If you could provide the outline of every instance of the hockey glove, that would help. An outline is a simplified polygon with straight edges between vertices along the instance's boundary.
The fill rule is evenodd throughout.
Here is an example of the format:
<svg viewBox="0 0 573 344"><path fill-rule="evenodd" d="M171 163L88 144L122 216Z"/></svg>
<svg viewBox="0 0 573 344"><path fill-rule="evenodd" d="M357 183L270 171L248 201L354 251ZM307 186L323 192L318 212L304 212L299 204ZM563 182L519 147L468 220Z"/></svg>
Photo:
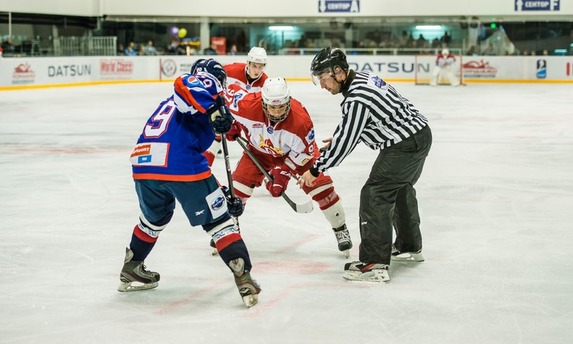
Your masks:
<svg viewBox="0 0 573 344"><path fill-rule="evenodd" d="M223 101L221 96L217 99L216 110L210 114L211 125L216 133L221 133L223 134L228 132L231 128L233 121L233 117L230 111Z"/></svg>
<svg viewBox="0 0 573 344"><path fill-rule="evenodd" d="M230 215L234 217L238 217L242 215L244 211L244 207L243 203L241 199L237 197L232 197L229 188L226 186L221 186L221 188L225 196L227 203L228 211Z"/></svg>
<svg viewBox="0 0 573 344"><path fill-rule="evenodd" d="M229 141L235 141L239 136L240 138L241 134L242 128L240 124L236 120L232 122L231 128L226 134L226 139Z"/></svg>
<svg viewBox="0 0 573 344"><path fill-rule="evenodd" d="M270 170L270 174L274 179L271 181L267 181L266 186L267 189L273 197L277 197L281 196L284 191L286 191L287 186L290 179L290 173L287 167L283 166L284 167L275 167L271 172Z"/></svg>

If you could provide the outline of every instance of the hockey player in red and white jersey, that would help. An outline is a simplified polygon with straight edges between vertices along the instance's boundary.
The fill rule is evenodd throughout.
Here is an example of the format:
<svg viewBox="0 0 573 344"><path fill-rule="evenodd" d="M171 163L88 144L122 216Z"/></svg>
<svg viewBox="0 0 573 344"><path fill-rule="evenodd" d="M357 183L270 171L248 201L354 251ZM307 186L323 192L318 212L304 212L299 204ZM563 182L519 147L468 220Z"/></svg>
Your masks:
<svg viewBox="0 0 573 344"><path fill-rule="evenodd" d="M243 89L249 92L256 92L260 91L263 84L268 77L264 71L267 63L267 54L264 48L260 47L252 47L247 56L247 63L237 62L225 65L224 68L228 77L228 85L238 85Z"/></svg>
<svg viewBox="0 0 573 344"><path fill-rule="evenodd" d="M436 64L432 74L432 78L430 84L432 86L437 86L439 80L446 76L452 86L459 86L459 81L454 72L454 65L456 61L456 57L450 53L448 49L443 49L439 55L437 56L435 64Z"/></svg>
<svg viewBox="0 0 573 344"><path fill-rule="evenodd" d="M248 92L259 92L261 88L268 76L264 71L267 63L267 54L265 49L261 47L252 47L247 56L247 63L237 62L225 65L224 68L227 75L227 86L236 85ZM212 165L217 154L220 150L220 135L217 135L216 139L210 147L204 154L207 159L210 167Z"/></svg>
<svg viewBox="0 0 573 344"><path fill-rule="evenodd" d="M284 78L268 78L263 86L261 92L248 93L236 85L230 85L226 97L226 102L234 117L232 128L225 137L232 142L243 133L248 142L249 149L273 178L273 182L267 181L265 186L273 197L279 197L286 189L291 177L300 175L313 166L314 160L320 154L315 140L314 125L305 107L297 100L290 97L290 90ZM316 183L310 187L304 186L302 190L316 202L333 229L338 243L338 249L348 258L352 243L345 221L345 213L338 195L335 190L330 176L320 173ZM243 153L232 175L235 194L245 202L252 196L254 188L262 185L264 176L247 154Z"/></svg>

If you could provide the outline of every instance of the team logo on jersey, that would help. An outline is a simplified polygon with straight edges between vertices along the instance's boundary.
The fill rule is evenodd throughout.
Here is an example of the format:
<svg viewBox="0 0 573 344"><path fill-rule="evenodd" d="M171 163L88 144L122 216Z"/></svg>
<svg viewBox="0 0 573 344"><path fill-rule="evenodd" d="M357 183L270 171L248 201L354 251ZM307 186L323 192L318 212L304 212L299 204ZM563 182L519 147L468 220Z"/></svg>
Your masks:
<svg viewBox="0 0 573 344"><path fill-rule="evenodd" d="M269 134L273 134L274 132L274 128L272 127L267 127L267 131Z"/></svg>
<svg viewBox="0 0 573 344"><path fill-rule="evenodd" d="M222 208L225 203L225 199L224 196L220 196L216 198L211 205L211 208L216 211L217 210Z"/></svg>
<svg viewBox="0 0 573 344"><path fill-rule="evenodd" d="M266 139L261 135L259 133L259 143L258 145L261 150L269 152L272 156L279 157L284 155L282 150L279 145L279 147L275 147L271 140L270 139Z"/></svg>
<svg viewBox="0 0 573 344"><path fill-rule="evenodd" d="M381 87L387 84L382 80L382 79L375 75L372 75L370 78L370 80L375 86L380 88Z"/></svg>

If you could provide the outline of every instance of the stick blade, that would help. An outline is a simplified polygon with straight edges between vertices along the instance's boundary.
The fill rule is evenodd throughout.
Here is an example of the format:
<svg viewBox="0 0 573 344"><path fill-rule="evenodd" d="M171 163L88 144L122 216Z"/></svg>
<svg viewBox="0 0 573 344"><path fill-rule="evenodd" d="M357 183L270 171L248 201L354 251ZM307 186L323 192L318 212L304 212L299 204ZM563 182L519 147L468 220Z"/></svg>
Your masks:
<svg viewBox="0 0 573 344"><path fill-rule="evenodd" d="M300 204L295 204L295 211L298 213L308 213L312 212L313 208L313 206L312 201L308 201L308 202Z"/></svg>

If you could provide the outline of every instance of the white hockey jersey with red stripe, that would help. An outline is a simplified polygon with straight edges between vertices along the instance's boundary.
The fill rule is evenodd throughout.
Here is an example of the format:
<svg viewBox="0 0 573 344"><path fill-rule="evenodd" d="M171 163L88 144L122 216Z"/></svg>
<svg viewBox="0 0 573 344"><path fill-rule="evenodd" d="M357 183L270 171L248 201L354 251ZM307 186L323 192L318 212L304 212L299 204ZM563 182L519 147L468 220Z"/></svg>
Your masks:
<svg viewBox="0 0 573 344"><path fill-rule="evenodd" d="M272 123L263 112L261 92L249 93L237 85L229 85L226 96L226 102L236 121L240 123L243 128L251 150L256 154L262 154L284 159L284 163L292 170L301 175L310 166L302 167L313 162L314 158L319 155L318 148L315 139L314 125L307 110L298 100L291 98L291 104L289 114L282 122Z"/></svg>
<svg viewBox="0 0 573 344"><path fill-rule="evenodd" d="M265 81L268 77L266 73L262 73L259 77L251 82L249 83L246 69L247 65L246 63L241 63L237 62L223 66L227 74L227 85L237 85L241 88L250 92L256 92L260 91Z"/></svg>

